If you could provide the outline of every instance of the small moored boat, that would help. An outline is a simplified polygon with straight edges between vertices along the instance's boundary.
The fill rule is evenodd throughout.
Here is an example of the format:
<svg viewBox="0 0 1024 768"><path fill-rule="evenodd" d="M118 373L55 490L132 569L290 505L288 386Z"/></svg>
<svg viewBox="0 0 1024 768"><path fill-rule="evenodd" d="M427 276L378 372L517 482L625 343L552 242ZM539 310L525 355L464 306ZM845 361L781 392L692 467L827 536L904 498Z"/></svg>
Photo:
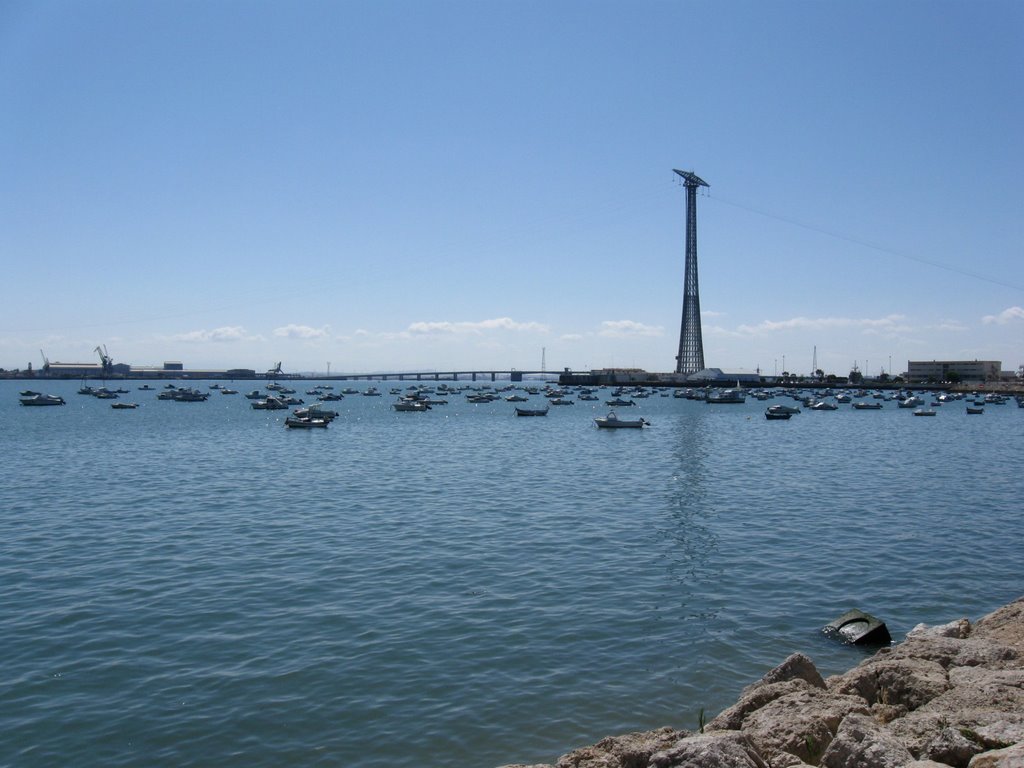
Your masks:
<svg viewBox="0 0 1024 768"><path fill-rule="evenodd" d="M21 397L19 402L24 406L49 406L66 405L63 397L47 394L38 393L31 396Z"/></svg>
<svg viewBox="0 0 1024 768"><path fill-rule="evenodd" d="M287 417L285 420L285 426L288 428L308 429L317 428L326 428L329 422L325 419L302 418L296 417Z"/></svg>
<svg viewBox="0 0 1024 768"><path fill-rule="evenodd" d="M401 400L392 404L392 406L395 411L406 412L423 412L431 409L430 405L425 402L414 400Z"/></svg>
<svg viewBox="0 0 1024 768"><path fill-rule="evenodd" d="M515 412L516 416L521 416L525 417L532 416L546 416L548 412L548 408L538 409L525 409L516 407Z"/></svg>
<svg viewBox="0 0 1024 768"><path fill-rule="evenodd" d="M599 417L594 419L596 425L600 428L641 428L645 426L649 426L650 422L643 418L633 420L621 419L613 411L604 417Z"/></svg>

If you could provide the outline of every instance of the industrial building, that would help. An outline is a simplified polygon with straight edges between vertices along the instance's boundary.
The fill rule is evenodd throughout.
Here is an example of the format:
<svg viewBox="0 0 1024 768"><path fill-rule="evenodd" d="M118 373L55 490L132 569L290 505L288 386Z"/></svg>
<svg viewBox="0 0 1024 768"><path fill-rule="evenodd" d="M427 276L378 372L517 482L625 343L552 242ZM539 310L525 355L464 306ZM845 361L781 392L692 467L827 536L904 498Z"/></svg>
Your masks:
<svg viewBox="0 0 1024 768"><path fill-rule="evenodd" d="M1001 378L1001 361L933 361L908 361L907 378L909 383L949 382L952 378L964 382L998 382Z"/></svg>

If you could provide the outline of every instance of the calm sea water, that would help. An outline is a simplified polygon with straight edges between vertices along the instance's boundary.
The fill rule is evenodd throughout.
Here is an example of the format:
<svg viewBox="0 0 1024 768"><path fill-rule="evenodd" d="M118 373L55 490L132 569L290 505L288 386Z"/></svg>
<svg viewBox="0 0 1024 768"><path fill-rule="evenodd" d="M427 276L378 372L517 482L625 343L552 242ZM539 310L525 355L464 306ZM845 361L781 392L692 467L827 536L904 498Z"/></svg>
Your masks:
<svg viewBox="0 0 1024 768"><path fill-rule="evenodd" d="M962 403L943 406L935 418L918 418L888 402L883 411L806 412L780 423L763 419L764 403L718 406L655 396L620 412L649 418L651 429L611 431L594 428L603 402L551 408L548 418L516 419L511 403L467 404L461 395L427 413L393 413L390 397L349 396L333 405L342 415L328 430L287 431L281 412L254 412L244 397L215 394L205 403L163 402L129 382L136 411L114 411L107 402L75 394L78 382L47 383L43 389L66 397L66 407L21 408L17 394L28 382L0 382L0 766L492 766L545 760L609 734L668 725L691 728L731 703L740 689L795 650L805 651L826 675L856 664L860 652L825 640L818 628L853 606L880 615L898 639L916 623L978 617L1023 593L1024 411L1011 402L968 417Z"/></svg>

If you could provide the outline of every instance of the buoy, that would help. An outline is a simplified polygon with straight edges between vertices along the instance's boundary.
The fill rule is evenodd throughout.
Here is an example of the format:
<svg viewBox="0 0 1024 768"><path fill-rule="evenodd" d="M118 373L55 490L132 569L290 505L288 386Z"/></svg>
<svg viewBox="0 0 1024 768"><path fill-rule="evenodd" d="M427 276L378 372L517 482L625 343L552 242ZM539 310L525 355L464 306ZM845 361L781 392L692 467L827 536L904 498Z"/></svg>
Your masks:
<svg viewBox="0 0 1024 768"><path fill-rule="evenodd" d="M824 633L845 643L857 645L884 645L892 642L891 636L884 622L877 618L860 610L855 609L848 612L826 625L823 629Z"/></svg>

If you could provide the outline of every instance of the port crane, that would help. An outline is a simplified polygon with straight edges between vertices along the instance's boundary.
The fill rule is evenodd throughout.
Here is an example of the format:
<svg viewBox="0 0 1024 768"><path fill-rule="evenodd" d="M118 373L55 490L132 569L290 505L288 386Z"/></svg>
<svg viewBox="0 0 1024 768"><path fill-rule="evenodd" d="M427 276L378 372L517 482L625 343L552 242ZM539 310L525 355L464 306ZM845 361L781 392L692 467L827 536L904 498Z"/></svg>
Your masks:
<svg viewBox="0 0 1024 768"><path fill-rule="evenodd" d="M269 377L278 375L282 373L282 362L277 362L275 366L267 371L266 374Z"/></svg>
<svg viewBox="0 0 1024 768"><path fill-rule="evenodd" d="M43 362L43 366L42 370L44 375L49 373L50 367L50 362L41 348L40 352Z"/></svg>
<svg viewBox="0 0 1024 768"><path fill-rule="evenodd" d="M105 345L97 346L94 351L99 355L101 362L101 368L104 376L112 372L113 364L112 359L108 353Z"/></svg>

